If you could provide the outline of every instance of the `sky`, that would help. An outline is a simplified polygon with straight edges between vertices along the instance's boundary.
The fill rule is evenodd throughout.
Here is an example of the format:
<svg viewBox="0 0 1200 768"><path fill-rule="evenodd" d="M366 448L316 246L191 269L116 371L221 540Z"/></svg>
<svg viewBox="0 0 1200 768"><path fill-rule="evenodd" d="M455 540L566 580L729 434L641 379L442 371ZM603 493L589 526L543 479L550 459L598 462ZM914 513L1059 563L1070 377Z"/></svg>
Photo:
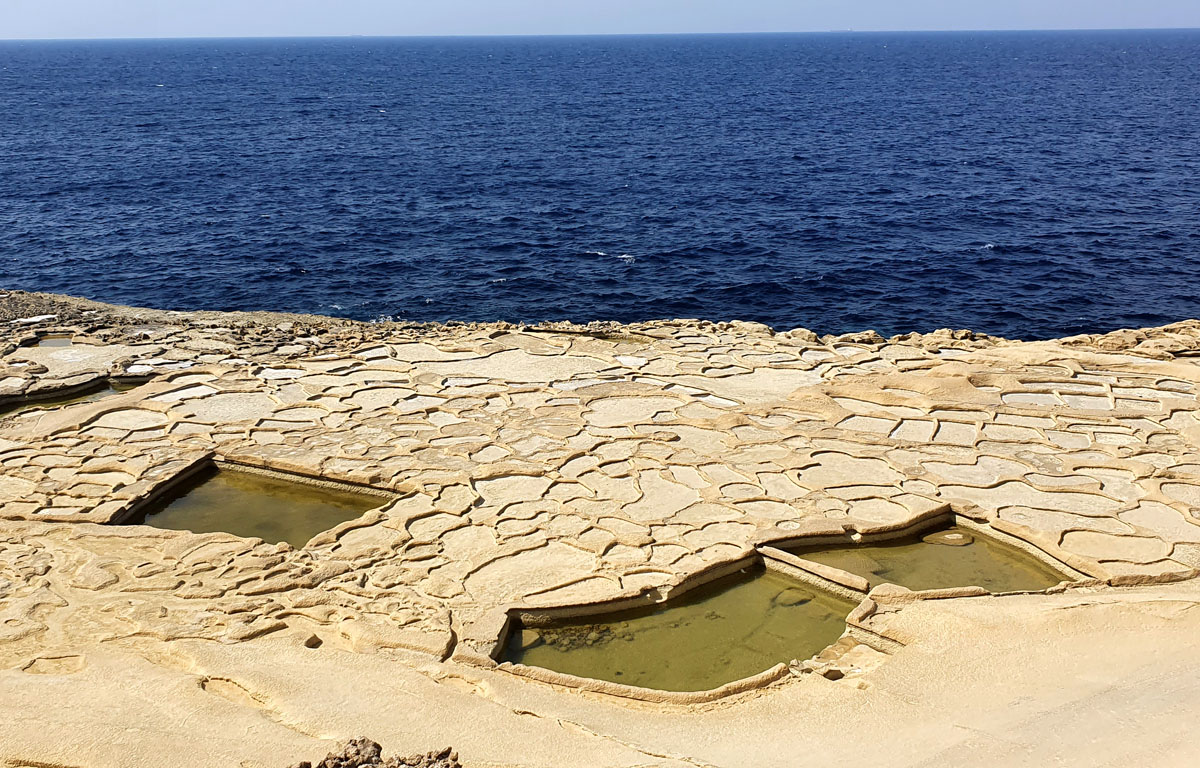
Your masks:
<svg viewBox="0 0 1200 768"><path fill-rule="evenodd" d="M1200 0L0 0L0 39L47 38L208 37L276 36L581 34L727 32L788 32L844 30L1050 29L1200 27Z"/></svg>

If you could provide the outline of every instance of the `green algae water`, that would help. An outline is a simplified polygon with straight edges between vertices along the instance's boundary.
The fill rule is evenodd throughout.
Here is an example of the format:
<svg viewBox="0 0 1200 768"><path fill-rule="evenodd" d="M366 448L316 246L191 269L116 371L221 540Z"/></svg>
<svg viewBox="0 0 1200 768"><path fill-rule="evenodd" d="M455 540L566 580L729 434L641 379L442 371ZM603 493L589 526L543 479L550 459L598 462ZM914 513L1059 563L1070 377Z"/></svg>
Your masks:
<svg viewBox="0 0 1200 768"><path fill-rule="evenodd" d="M299 549L317 534L360 516L366 511L383 505L385 500L376 496L351 492L245 472L213 469L204 473L179 491L155 505L140 519L131 522L165 529L190 531L195 533L226 532L239 536L260 538L271 543L286 542Z"/></svg>
<svg viewBox="0 0 1200 768"><path fill-rule="evenodd" d="M936 533L874 544L831 548L796 548L791 552L803 558L840 569L866 578L872 586L886 582L917 590L972 586L982 587L992 592L1035 591L1051 587L1068 578L1036 558L1016 548L957 527L952 527Z"/></svg>
<svg viewBox="0 0 1200 768"><path fill-rule="evenodd" d="M568 625L514 631L506 649L505 660L573 675L652 689L683 692L704 691L763 672L778 663L810 658L837 640L845 630L845 619L855 604L761 568L700 587L663 607L626 612Z"/></svg>

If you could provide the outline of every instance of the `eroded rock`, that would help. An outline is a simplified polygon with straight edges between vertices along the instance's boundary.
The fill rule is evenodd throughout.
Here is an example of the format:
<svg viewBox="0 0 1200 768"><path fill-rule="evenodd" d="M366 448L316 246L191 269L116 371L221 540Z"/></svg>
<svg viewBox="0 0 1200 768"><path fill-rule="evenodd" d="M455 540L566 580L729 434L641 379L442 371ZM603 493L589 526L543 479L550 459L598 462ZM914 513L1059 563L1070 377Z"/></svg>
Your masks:
<svg viewBox="0 0 1200 768"><path fill-rule="evenodd" d="M297 764L292 768L461 768L456 753L449 748L404 758L400 757L383 758L381 745L365 738L350 740L339 752L331 752L326 758L315 764L306 761Z"/></svg>

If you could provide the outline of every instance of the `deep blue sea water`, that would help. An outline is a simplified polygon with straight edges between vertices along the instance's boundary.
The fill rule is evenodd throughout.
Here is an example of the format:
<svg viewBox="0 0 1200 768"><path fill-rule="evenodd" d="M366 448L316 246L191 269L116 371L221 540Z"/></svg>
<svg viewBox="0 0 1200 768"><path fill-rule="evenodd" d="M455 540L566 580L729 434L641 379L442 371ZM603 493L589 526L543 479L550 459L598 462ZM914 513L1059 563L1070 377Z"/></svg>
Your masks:
<svg viewBox="0 0 1200 768"><path fill-rule="evenodd" d="M0 42L0 285L166 308L267 309L418 320L747 319L832 333L873 328L888 333L961 326L1022 339L1159 324L1200 314L1200 31L864 34L546 38Z"/></svg>

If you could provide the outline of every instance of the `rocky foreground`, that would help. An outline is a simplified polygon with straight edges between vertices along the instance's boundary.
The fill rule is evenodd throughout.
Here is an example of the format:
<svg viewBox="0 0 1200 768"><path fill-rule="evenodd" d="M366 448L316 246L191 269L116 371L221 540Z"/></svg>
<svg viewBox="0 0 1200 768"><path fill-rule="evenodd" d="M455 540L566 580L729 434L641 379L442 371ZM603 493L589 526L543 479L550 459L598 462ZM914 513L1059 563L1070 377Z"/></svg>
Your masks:
<svg viewBox="0 0 1200 768"><path fill-rule="evenodd" d="M703 766L774 765L1192 765L1200 756L1189 722L1200 714L1200 365L1200 322L1027 344L954 331L883 339L870 332L831 338L743 323L659 322L625 326L414 326L260 314L177 313L114 307L70 298L13 292L0 298L0 439L0 759L13 766L278 766L367 732L403 755L455 744L465 766ZM1077 576L1074 584L1041 594L926 597L884 585L865 597L829 674L788 673L709 699L635 698L497 665L492 657L509 613L653 596L756 555L763 546L852 530L871 536L951 513L1047 554ZM296 548L240 538L120 525L148 499L191 470L212 460L369 487L392 497L380 508ZM107 380L138 387L48 411L25 407L40 398L88 391Z"/></svg>
<svg viewBox="0 0 1200 768"><path fill-rule="evenodd" d="M461 768L456 755L452 750L448 749L408 758L395 757L384 759L381 745L364 738L351 740L339 751L331 753L315 765L307 761L297 764L293 768Z"/></svg>

